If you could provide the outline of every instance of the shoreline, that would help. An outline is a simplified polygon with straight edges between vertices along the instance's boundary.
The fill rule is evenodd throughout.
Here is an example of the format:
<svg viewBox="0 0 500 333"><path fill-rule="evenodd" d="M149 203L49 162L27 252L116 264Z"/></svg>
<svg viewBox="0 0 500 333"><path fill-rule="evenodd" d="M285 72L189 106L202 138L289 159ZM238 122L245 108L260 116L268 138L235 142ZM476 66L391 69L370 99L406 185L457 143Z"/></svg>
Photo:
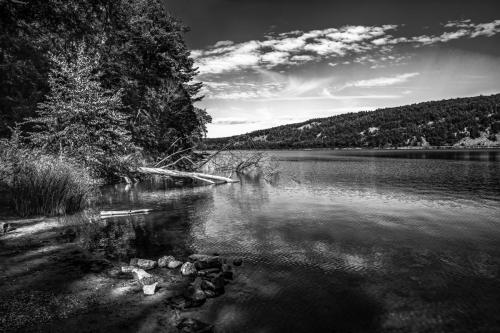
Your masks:
<svg viewBox="0 0 500 333"><path fill-rule="evenodd" d="M110 260L103 254L87 249L82 242L81 234L86 222L81 220L84 216L19 218L3 216L0 220L1 224L8 223L11 227L4 233L0 231L0 286L0 331L45 331L58 332L81 331L82 322L87 324L85 331L131 332L140 331L181 331L180 326L187 329L182 332L199 332L212 332L213 326L203 321L203 302L187 309L176 309L170 300L184 297L191 287L209 278L201 275L202 269L190 275L184 275L181 271L180 267L173 269L157 265L147 270L156 281L154 293L150 295L144 291L145 282L132 274L124 273L124 268L132 264L119 259ZM227 260L220 256L221 275L224 271ZM182 262L196 262L187 257L182 257ZM227 294L231 292L231 283L225 287Z"/></svg>

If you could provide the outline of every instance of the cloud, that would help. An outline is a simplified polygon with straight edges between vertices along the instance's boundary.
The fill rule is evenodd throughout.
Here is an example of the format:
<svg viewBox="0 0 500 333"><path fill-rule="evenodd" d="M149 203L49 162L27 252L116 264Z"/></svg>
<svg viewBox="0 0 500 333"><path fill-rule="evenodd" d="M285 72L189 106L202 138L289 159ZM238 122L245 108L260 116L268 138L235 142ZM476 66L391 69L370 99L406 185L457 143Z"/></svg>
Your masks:
<svg viewBox="0 0 500 333"><path fill-rule="evenodd" d="M282 65L294 65L306 62L320 60L325 57L340 57L353 53L365 52L372 47L366 42L384 34L389 30L397 29L396 25L386 25L382 26L346 26L339 28L330 28L322 30L312 30L307 32L297 31L268 36L266 40L253 40L236 44L229 41L221 41L204 50L192 50L192 56L195 60L201 74L212 74L261 68L269 69Z"/></svg>
<svg viewBox="0 0 500 333"><path fill-rule="evenodd" d="M263 69L271 69L281 66L295 66L310 62L337 59L336 63L347 64L353 56L389 52L398 45L412 45L416 47L420 47L437 43L443 43L463 38L490 37L500 32L500 20L477 24L469 20L449 21L441 26L446 30L452 30L433 35L426 34L414 36L404 36L394 37L391 33L398 30L399 25L365 26L345 26L338 28L329 28L321 30L301 31L294 31L269 35L262 40L254 40L238 43L230 41L220 41L204 50L193 50L191 54L202 75L211 74L216 74Z"/></svg>
<svg viewBox="0 0 500 333"><path fill-rule="evenodd" d="M346 84L342 89L348 87L360 87L364 88L373 87L383 87L405 82L414 77L420 74L415 72L413 73L409 73L401 74L389 77L382 77L371 79L362 80L351 82Z"/></svg>

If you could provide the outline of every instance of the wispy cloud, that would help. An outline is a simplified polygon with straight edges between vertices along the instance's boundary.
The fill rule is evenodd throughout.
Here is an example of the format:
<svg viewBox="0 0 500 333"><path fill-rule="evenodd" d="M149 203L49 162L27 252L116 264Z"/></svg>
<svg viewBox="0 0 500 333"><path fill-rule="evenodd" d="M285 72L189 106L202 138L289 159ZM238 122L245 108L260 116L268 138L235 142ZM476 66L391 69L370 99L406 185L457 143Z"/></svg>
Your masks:
<svg viewBox="0 0 500 333"><path fill-rule="evenodd" d="M338 28L329 28L321 30L301 31L295 31L265 36L264 40L252 40L240 43L235 43L231 41L220 41L212 46L202 50L194 50L192 53L201 74L217 74L228 72L257 69L270 69L282 66L288 66L329 59L340 59L378 51L387 52L399 44L422 46L438 43L444 43L463 38L490 37L500 32L500 20L484 23L476 24L467 19L461 21L451 21L443 25L443 29L448 30L436 35L400 36L395 38L391 33L396 32L400 26L396 25L368 26L346 26ZM347 58L341 62L347 62Z"/></svg>
<svg viewBox="0 0 500 333"><path fill-rule="evenodd" d="M412 73L406 73L388 77L382 77L370 79L354 81L346 84L343 88L350 87L361 87L365 88L370 87L380 87L389 86L408 81L409 79L419 75L419 73L416 72Z"/></svg>

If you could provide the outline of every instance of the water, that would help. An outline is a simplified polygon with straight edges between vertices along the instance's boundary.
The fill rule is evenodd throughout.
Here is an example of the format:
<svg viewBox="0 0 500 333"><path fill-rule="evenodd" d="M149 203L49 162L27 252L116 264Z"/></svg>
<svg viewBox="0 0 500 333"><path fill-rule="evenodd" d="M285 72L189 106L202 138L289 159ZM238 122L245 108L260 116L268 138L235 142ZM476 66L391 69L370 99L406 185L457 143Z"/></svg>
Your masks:
<svg viewBox="0 0 500 333"><path fill-rule="evenodd" d="M500 151L282 151L274 153L280 161L280 174L269 183L257 177L243 177L240 183L216 186L167 190L159 186L139 185L135 187L116 186L108 189L102 204L105 209L154 208L152 214L111 220L105 230L106 240L97 246L114 258L125 259L133 255L155 258L166 253L181 256L195 252L208 253L217 252L224 256L244 258L244 265L236 270L236 281L228 287L226 295L210 301L201 308L201 318L215 323L220 332L498 332L500 325Z"/></svg>

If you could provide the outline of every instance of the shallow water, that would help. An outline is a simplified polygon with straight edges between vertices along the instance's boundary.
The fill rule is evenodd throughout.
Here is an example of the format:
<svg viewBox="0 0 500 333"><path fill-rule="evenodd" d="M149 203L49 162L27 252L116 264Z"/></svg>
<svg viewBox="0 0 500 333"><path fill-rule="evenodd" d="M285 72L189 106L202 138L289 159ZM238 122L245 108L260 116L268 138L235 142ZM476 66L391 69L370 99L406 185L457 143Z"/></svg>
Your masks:
<svg viewBox="0 0 500 333"><path fill-rule="evenodd" d="M500 151L326 151L289 151L271 152L280 160L280 174L268 183L258 177L243 177L240 183L198 188L166 189L161 185L114 186L106 189L102 204L104 209L154 208L150 215L111 219L105 230L95 237L96 248L113 258L125 260L131 256L154 258L166 254L181 256L195 252L207 253L216 252L227 257L243 257L244 265L237 269L235 282L228 287L226 295L206 302L199 316L214 323L220 332L445 332L500 331L500 193Z"/></svg>

